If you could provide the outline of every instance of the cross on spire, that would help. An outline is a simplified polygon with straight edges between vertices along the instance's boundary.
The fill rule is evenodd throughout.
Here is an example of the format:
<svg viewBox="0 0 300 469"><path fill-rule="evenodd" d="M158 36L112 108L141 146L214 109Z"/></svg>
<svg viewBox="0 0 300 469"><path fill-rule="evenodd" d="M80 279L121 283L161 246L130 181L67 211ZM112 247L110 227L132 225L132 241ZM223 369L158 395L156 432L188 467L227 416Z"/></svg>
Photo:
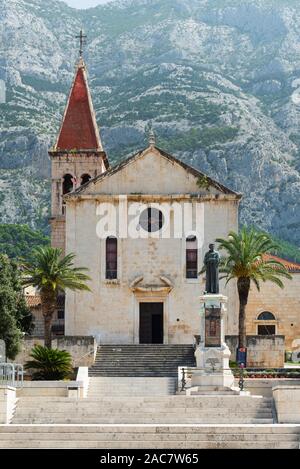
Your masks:
<svg viewBox="0 0 300 469"><path fill-rule="evenodd" d="M79 36L76 36L76 39L80 39L80 51L79 49L80 58L82 58L83 52L83 45L85 44L85 40L87 37L87 36L83 34L83 30L81 28Z"/></svg>

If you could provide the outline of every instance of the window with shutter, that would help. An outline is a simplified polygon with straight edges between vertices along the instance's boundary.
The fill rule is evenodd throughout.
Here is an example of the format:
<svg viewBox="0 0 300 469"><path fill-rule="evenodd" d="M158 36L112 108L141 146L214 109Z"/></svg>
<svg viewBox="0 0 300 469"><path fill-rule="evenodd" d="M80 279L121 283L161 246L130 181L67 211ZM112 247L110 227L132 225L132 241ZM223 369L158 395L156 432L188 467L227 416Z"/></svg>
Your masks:
<svg viewBox="0 0 300 469"><path fill-rule="evenodd" d="M113 237L108 237L106 240L106 279L117 279L117 238Z"/></svg>
<svg viewBox="0 0 300 469"><path fill-rule="evenodd" d="M186 278L189 279L197 279L198 277L198 258L197 239L195 236L191 236L186 239Z"/></svg>

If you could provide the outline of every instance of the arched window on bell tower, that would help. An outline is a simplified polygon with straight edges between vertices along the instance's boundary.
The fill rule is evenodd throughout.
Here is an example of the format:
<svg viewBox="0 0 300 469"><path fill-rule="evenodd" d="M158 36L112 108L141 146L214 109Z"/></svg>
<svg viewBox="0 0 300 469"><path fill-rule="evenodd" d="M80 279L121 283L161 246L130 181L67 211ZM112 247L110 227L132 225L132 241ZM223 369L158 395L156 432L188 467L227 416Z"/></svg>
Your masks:
<svg viewBox="0 0 300 469"><path fill-rule="evenodd" d="M72 191L73 189L73 179L74 179L72 175L70 174L65 174L63 178L63 195L64 195Z"/></svg>
<svg viewBox="0 0 300 469"><path fill-rule="evenodd" d="M88 174L86 173L82 175L81 178L81 185L86 184L91 178L92 177Z"/></svg>

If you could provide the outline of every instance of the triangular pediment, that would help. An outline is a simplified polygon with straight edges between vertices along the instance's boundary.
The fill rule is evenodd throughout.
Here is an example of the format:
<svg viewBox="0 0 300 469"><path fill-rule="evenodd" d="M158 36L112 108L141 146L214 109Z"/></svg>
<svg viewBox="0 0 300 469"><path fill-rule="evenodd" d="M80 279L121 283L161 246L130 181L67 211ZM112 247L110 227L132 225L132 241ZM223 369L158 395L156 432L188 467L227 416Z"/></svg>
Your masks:
<svg viewBox="0 0 300 469"><path fill-rule="evenodd" d="M238 195L238 194L202 173L156 147L150 146L124 161L92 180L88 184L76 190L70 197L78 195L91 194L173 194L225 194Z"/></svg>

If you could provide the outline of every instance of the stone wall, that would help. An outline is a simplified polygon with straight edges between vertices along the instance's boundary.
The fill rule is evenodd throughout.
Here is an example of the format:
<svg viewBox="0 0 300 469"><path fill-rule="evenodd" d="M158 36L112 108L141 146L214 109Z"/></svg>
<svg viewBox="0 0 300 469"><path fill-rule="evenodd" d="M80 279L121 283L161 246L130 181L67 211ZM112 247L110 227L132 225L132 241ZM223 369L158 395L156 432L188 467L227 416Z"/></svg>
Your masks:
<svg viewBox="0 0 300 469"><path fill-rule="evenodd" d="M300 385L291 385L285 386L281 385L273 388L273 394L277 415L278 423L295 424L300 424Z"/></svg>
<svg viewBox="0 0 300 469"><path fill-rule="evenodd" d="M10 386L4 385L0 385L0 424L9 424L12 418L16 400L16 388Z"/></svg>
<svg viewBox="0 0 300 469"><path fill-rule="evenodd" d="M62 249L63 253L65 252L65 219L62 215L61 217L57 217L50 220L51 228L51 246L57 248Z"/></svg>
<svg viewBox="0 0 300 469"><path fill-rule="evenodd" d="M290 378L244 378L244 390L250 392L251 395L260 396L271 398L273 397L273 388L277 386L296 386L300 387L300 379ZM239 379L235 379L235 386L238 387Z"/></svg>
<svg viewBox="0 0 300 469"><path fill-rule="evenodd" d="M285 346L286 350L300 349L300 297L299 293L300 289L300 273L293 273L292 280L282 279L285 286L283 290L270 282L262 283L260 292L253 286L252 286L247 307L246 326L247 335L253 335L257 334L257 325L263 322L257 320L258 315L265 311L271 312L275 317L276 335L285 335Z"/></svg>
<svg viewBox="0 0 300 469"><path fill-rule="evenodd" d="M94 337L88 336L63 336L52 339L52 348L57 348L60 350L66 350L71 353L73 360L73 367L84 366L91 366L94 362L97 346ZM26 337L22 342L20 353L17 356L14 361L16 363L23 364L30 359L29 355L32 348L36 345L44 345L44 339L41 337Z"/></svg>
<svg viewBox="0 0 300 469"><path fill-rule="evenodd" d="M247 336L247 367L270 368L280 368L284 367L285 340L284 336L260 336L254 335L252 336ZM231 360L235 361L236 357L236 350L238 343L238 336L226 336L225 340L231 351Z"/></svg>
<svg viewBox="0 0 300 469"><path fill-rule="evenodd" d="M85 174L89 174L92 178L104 172L105 170L103 159L105 153L99 152L91 153L87 154L83 153L68 154L50 153L52 157L51 162L52 171L51 206L51 211L52 217L50 221L51 225L51 246L62 249L65 253L65 215L63 212L63 180L65 175L69 174L76 178L76 183L74 186L74 190L81 184L81 177Z"/></svg>

